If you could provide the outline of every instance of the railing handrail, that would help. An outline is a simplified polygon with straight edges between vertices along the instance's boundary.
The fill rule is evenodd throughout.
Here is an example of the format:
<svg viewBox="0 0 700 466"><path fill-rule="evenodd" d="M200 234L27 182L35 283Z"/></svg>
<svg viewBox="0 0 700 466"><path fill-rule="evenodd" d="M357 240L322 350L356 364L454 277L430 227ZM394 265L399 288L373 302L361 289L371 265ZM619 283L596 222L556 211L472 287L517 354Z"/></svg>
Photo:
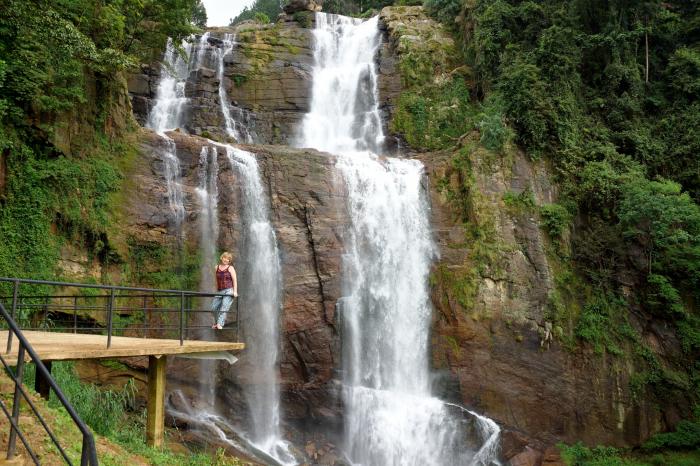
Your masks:
<svg viewBox="0 0 700 466"><path fill-rule="evenodd" d="M26 279L6 277L0 277L0 282L5 282L27 284L58 286L86 288L102 289L107 290L137 291L153 293L151 292L157 292L180 295L208 297L219 296L223 296L226 294L220 293L212 293L183 290L157 289L151 288L130 287L114 285L86 284L70 282L49 281L43 280ZM94 296L85 296L87 298Z"/></svg>
<svg viewBox="0 0 700 466"><path fill-rule="evenodd" d="M82 434L83 438L81 460L81 465L98 466L97 456L93 434L77 413L60 389L55 381L14 320L0 302L0 313L7 323L10 331L15 334L19 342L19 347L16 373L21 377L24 360L24 350L28 353L35 365L37 378L40 374L51 388ZM20 402L19 393L26 397L22 387L22 380L12 376L15 383L15 396L13 407L13 415ZM11 432L17 429L17 433L20 433L17 419L10 418ZM39 414L35 411L48 433L56 443L55 437ZM8 458L14 450L14 445L8 445ZM1 355L2 364L7 365ZM15 439L10 436L10 443ZM8 413L3 409L4 414ZM25 447L29 446L25 442Z"/></svg>
<svg viewBox="0 0 700 466"><path fill-rule="evenodd" d="M180 299L179 307L168 312L179 312L179 335L180 345L183 345L187 328L186 316L193 312L207 312L203 310L196 310L185 305L185 299L204 297L227 296L227 293L213 293L183 290L174 290L112 285L90 284L44 280L39 280L11 277L0 277L0 283L9 283L13 284L12 299L12 305L10 315L13 319L18 305L19 291L21 285L42 285L47 286L97 289L108 291L104 295L94 296L73 296L73 298L82 298L89 299L93 298L108 299L105 304L107 330L107 348L111 347L113 332L113 315L115 311L115 300L119 298L144 298L144 303L147 295L137 295L133 296L119 294L115 291L148 293L156 297L168 299ZM236 298L236 340L240 335L240 319L239 300ZM49 299L56 297L51 295L43 295L45 301L43 305L48 313ZM8 352L12 343L13 333L9 332L7 342ZM77 306L74 306L74 323L76 320ZM147 308L151 311L159 311L159 308ZM62 294L60 299L70 298ZM37 295L32 299L43 297Z"/></svg>

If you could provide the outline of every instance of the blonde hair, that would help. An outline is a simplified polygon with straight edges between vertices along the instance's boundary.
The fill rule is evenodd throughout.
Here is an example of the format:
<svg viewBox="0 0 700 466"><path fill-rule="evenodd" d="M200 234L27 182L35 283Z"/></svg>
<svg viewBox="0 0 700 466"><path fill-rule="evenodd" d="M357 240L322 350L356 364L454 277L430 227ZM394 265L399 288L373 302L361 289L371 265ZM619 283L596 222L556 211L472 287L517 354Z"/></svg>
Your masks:
<svg viewBox="0 0 700 466"><path fill-rule="evenodd" d="M226 256L231 262L233 259L233 255L229 252L225 251L227 252L223 252L220 257L220 261L224 261L223 260Z"/></svg>

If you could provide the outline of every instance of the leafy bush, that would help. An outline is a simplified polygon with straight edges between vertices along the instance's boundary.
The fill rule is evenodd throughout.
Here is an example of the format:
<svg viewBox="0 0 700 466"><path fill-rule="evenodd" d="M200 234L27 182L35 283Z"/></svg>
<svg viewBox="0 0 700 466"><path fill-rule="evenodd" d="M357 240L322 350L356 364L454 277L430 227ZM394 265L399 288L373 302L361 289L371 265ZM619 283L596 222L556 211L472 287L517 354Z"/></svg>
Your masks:
<svg viewBox="0 0 700 466"><path fill-rule="evenodd" d="M540 213L542 220L542 226L551 238L556 239L560 238L564 232L568 227L571 220L571 215L566 208L559 204L545 204L540 207Z"/></svg>
<svg viewBox="0 0 700 466"><path fill-rule="evenodd" d="M262 24L268 24L270 23L270 19L268 15L263 12L257 12L256 14L255 12L254 20L259 23Z"/></svg>
<svg viewBox="0 0 700 466"><path fill-rule="evenodd" d="M622 354L619 344L623 337L627 336L624 332L625 327L619 323L624 317L625 302L619 298L607 295L596 295L589 300L584 307L576 323L575 332L576 336L592 345L596 353L601 354L605 351L612 354Z"/></svg>
<svg viewBox="0 0 700 466"><path fill-rule="evenodd" d="M652 181L641 179L622 185L622 197L618 211L621 227L625 237L636 240L644 249L649 271L660 273L676 279L678 283L685 284L688 288L695 289L700 282L700 208L687 193L683 193L679 184L668 180Z"/></svg>
<svg viewBox="0 0 700 466"><path fill-rule="evenodd" d="M536 65L517 59L503 69L503 77L499 83L497 88L503 96L506 110L510 121L516 129L518 142L527 148L531 156L537 158L542 154L549 142L550 125L553 118L553 109L548 99L548 92L541 78L539 69Z"/></svg>
<svg viewBox="0 0 700 466"><path fill-rule="evenodd" d="M562 444L558 445L562 453L562 457L569 466L625 466L629 464L627 461L619 457L621 451L612 447L599 446L592 448L586 447L580 442L570 446Z"/></svg>
<svg viewBox="0 0 700 466"><path fill-rule="evenodd" d="M455 28L455 21L462 8L462 0L425 0L424 5L428 14L450 27Z"/></svg>
<svg viewBox="0 0 700 466"><path fill-rule="evenodd" d="M647 277L647 287L645 295L645 304L654 312L658 315L665 317L676 318L681 318L685 316L686 312L682 303L680 294L665 276L651 273Z"/></svg>
<svg viewBox="0 0 700 466"><path fill-rule="evenodd" d="M664 449L695 449L700 448L700 422L685 420L678 423L674 432L663 433L657 434L647 441L643 446L644 451L656 451Z"/></svg>
<svg viewBox="0 0 700 466"><path fill-rule="evenodd" d="M301 27L305 28L309 28L313 25L313 21L314 15L311 11L298 11L293 14L293 18Z"/></svg>
<svg viewBox="0 0 700 466"><path fill-rule="evenodd" d="M514 139L514 134L511 128L507 126L503 102L497 94L492 94L484 103L483 110L476 118L477 121L476 126L479 130L481 134L480 141L487 149L498 152L503 151L504 147Z"/></svg>
<svg viewBox="0 0 700 466"><path fill-rule="evenodd" d="M410 145L417 148L423 148L431 150L448 148L455 145L460 137L473 127L472 121L474 110L469 99L469 93L463 80L458 77L434 84L426 85L412 92L405 92L401 94L392 124L392 129L402 134Z"/></svg>
<svg viewBox="0 0 700 466"><path fill-rule="evenodd" d="M114 435L125 417L125 408L133 406L135 388L132 381L120 392L99 388L92 384L82 382L74 371L74 362L54 362L52 369L52 375L58 385L82 420L96 432L102 435ZM26 365L25 381L28 385L32 385L35 377L35 365ZM62 406L52 389L49 404L52 408L58 408Z"/></svg>

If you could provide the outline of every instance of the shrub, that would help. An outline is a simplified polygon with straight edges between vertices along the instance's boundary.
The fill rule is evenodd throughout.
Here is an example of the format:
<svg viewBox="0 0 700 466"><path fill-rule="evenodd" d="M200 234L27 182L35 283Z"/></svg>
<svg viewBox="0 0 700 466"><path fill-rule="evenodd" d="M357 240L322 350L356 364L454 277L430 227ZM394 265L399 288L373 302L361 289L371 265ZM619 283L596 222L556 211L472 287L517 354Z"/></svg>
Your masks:
<svg viewBox="0 0 700 466"><path fill-rule="evenodd" d="M257 12L256 14L255 12L254 20L259 23L262 24L268 24L270 23L270 19L268 15L263 12Z"/></svg>
<svg viewBox="0 0 700 466"><path fill-rule="evenodd" d="M568 226L571 220L571 215L566 208L558 204L545 204L540 207L540 213L542 220L542 226L551 238L556 239L560 238Z"/></svg>
<svg viewBox="0 0 700 466"><path fill-rule="evenodd" d="M503 151L504 147L514 139L514 132L507 126L503 104L500 96L494 94L484 102L483 111L476 117L477 121L476 126L479 130L481 134L480 141L483 146L490 150L499 152Z"/></svg>
<svg viewBox="0 0 700 466"><path fill-rule="evenodd" d="M461 11L462 5L462 0L425 0L424 5L428 14L429 14L439 21L450 27L455 27L455 20Z"/></svg>
<svg viewBox="0 0 700 466"><path fill-rule="evenodd" d="M643 445L644 451L657 451L663 449L694 449L700 447L700 422L694 421L684 420L678 423L675 432L661 433L654 436Z"/></svg>

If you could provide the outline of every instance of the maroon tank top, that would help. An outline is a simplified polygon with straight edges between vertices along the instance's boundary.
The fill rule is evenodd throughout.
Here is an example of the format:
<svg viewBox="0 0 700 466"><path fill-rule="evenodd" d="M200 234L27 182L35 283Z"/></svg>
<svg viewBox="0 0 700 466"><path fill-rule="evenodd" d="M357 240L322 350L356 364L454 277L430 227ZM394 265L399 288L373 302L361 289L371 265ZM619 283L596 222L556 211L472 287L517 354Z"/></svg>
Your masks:
<svg viewBox="0 0 700 466"><path fill-rule="evenodd" d="M222 290L230 288L233 288L233 279L231 274L229 271L230 266L224 270L220 270L217 265L216 271L216 275L217 289Z"/></svg>

